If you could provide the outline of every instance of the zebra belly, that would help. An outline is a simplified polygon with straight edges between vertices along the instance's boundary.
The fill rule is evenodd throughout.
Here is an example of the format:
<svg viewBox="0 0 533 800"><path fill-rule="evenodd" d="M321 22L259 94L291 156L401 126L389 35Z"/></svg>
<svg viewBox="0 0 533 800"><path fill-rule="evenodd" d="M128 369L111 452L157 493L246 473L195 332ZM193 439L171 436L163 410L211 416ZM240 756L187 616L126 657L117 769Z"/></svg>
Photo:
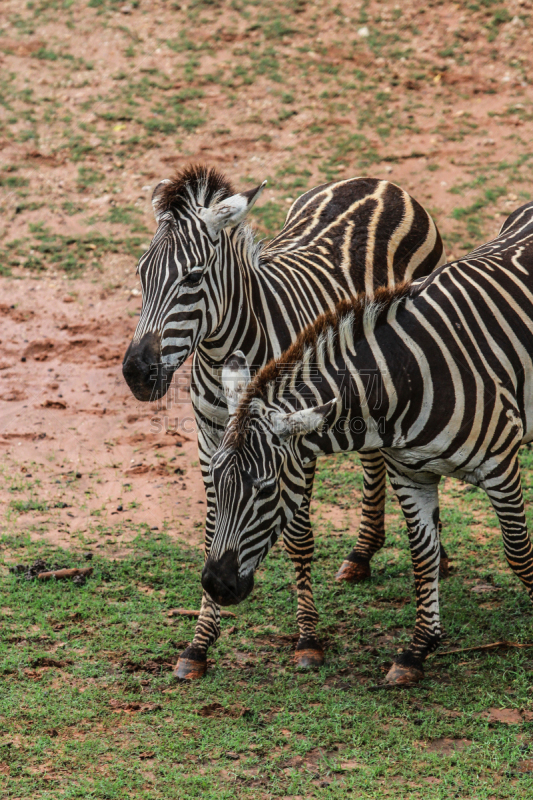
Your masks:
<svg viewBox="0 0 533 800"><path fill-rule="evenodd" d="M499 459L489 456L485 453L479 453L471 459L468 458L468 452L460 451L450 458L428 457L427 449L391 449L382 449L388 461L400 472L415 482L422 484L435 482L435 478L446 477L452 477L478 486L484 479L499 464Z"/></svg>

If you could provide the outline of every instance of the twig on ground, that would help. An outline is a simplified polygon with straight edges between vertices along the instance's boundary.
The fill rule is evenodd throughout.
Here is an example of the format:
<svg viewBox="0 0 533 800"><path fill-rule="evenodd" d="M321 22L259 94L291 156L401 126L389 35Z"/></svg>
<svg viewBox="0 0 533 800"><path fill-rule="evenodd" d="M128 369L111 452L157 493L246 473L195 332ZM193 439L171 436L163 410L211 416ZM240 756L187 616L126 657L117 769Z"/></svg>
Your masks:
<svg viewBox="0 0 533 800"><path fill-rule="evenodd" d="M89 567L85 568L70 568L41 572L36 576L40 580L45 580L53 578L60 579L72 578L78 576L86 576L91 575L93 571L93 567Z"/></svg>
<svg viewBox="0 0 533 800"><path fill-rule="evenodd" d="M533 643L526 643L524 644L504 640L496 642L464 648L432 653L428 658L432 658L452 654L457 654L474 651L495 649L499 647L518 648L522 648L533 647Z"/></svg>

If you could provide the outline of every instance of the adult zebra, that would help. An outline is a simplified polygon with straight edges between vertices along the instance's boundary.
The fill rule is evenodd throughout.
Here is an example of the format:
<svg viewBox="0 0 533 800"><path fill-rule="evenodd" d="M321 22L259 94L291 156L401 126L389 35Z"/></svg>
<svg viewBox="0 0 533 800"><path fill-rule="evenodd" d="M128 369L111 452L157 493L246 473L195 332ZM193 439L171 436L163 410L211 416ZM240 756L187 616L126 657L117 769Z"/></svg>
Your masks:
<svg viewBox="0 0 533 800"><path fill-rule="evenodd" d="M403 683L422 679L425 656L437 647L441 636L438 596L438 485L441 475L457 477L485 489L499 518L507 560L533 598L533 549L527 532L517 456L520 445L533 439L533 202L511 214L497 238L414 285L376 291L374 301L344 301L304 331L288 351L261 371L247 388L211 466L217 501L215 534L202 576L203 587L221 606L240 602L252 589L254 572L281 531L290 523L306 491L306 466L323 453L382 448L392 483L406 519L415 574L417 612L414 638L389 671L388 681ZM246 375L246 363L241 355L233 357L225 376L229 386ZM365 374L375 378L365 383Z"/></svg>
<svg viewBox="0 0 533 800"><path fill-rule="evenodd" d="M209 471L210 459L220 443L229 416L221 382L221 369L228 356L238 348L257 369L282 353L308 323L343 299L365 291L371 297L376 286L394 287L398 281L423 276L446 260L441 239L432 219L416 201L393 183L359 177L322 185L300 196L291 207L282 232L267 245L254 244L252 230L241 222L256 201L265 185L235 196L229 182L217 172L201 166L188 168L173 180L158 184L152 197L158 228L149 249L138 264L144 300L141 315L123 365L123 374L136 398L149 401L165 395L175 369L194 351L190 397L197 417L200 460L207 496L206 553L209 549L214 527L214 498ZM301 507L284 532L285 544L297 572L298 622L302 634L297 656L301 667L322 661L322 650L312 651L306 644L317 620L309 581L313 542L309 519L309 505L315 466L311 463L306 470L306 489ZM340 578L355 579L370 575L369 560L384 543L385 465L378 451L363 455L364 495L359 541L341 571ZM193 642L181 656L174 674L180 678L195 678L205 673L207 649L219 635L219 607L205 593Z"/></svg>

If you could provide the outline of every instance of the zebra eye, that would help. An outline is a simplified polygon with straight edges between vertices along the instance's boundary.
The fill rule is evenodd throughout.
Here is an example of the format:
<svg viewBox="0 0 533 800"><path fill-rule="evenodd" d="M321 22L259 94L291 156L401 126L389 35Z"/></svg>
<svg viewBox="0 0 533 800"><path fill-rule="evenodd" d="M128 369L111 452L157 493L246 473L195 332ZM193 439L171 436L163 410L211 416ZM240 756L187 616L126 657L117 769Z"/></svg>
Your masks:
<svg viewBox="0 0 533 800"><path fill-rule="evenodd" d="M271 496L274 485L273 483L267 483L257 487L256 494L257 498L265 498Z"/></svg>
<svg viewBox="0 0 533 800"><path fill-rule="evenodd" d="M203 270L194 270L188 273L183 279L183 283L187 285L195 285L199 284L203 277Z"/></svg>

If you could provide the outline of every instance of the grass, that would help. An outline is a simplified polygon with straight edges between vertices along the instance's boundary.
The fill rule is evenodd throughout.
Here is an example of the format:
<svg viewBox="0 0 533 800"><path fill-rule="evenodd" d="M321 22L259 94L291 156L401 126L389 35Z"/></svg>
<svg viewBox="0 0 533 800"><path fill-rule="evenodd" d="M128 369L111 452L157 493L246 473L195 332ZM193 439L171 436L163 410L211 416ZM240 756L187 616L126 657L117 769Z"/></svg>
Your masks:
<svg viewBox="0 0 533 800"><path fill-rule="evenodd" d="M474 56L465 43L471 27L490 45L475 72L486 77L474 91L497 92L506 87L488 73L486 60L494 60L525 86L528 72L520 46L507 53L507 38L521 36L521 25L509 30L510 12L490 0L466 4L460 27L448 30L439 17L439 49L418 47L425 41L429 10L410 11L369 2L354 15L337 4L326 4L320 13L301 0L265 7L247 0L236 0L227 7L217 1L172 4L154 23L154 31L147 37L138 25L148 12L141 4L130 4L133 13L114 19L122 4L115 0L91 0L84 10L68 0L62 6L53 0L41 0L9 17L15 33L0 45L9 63L0 79L0 103L6 110L0 131L6 142L20 143L29 154L43 152L58 168L63 159L76 162L77 180L68 189L67 215L110 178L100 169L111 160L114 169L136 174L143 155L153 150L195 158L199 154L196 135L202 135L201 148L221 131L234 136L236 126L245 126L250 152L263 152L267 139L275 143L266 154L273 172L288 157L314 163L311 184L352 174L382 171L383 162L400 162L410 146L410 134L428 133L449 142L468 143L472 136L486 136L474 111L457 118L450 110L467 99L471 86L444 80L455 64L468 66ZM437 220L445 236L450 233L457 250L463 251L494 232L494 200L481 198L487 210L468 210L477 198L469 198L462 210L448 204ZM100 86L100 67L71 42L71 31L76 36L87 17L105 37L108 26L116 38L117 63L110 85ZM519 88L515 97L497 102L487 113L508 137L509 122L530 123L532 115L527 99ZM27 165L19 164L24 174L0 179L1 197L31 195L30 203L46 192L36 172L28 178ZM530 164L506 167L506 182L530 182ZM12 56L25 57L40 79L33 83L13 67ZM529 159L528 140L515 138L512 149L520 158ZM51 23L61 25L52 37L25 41ZM464 165L473 172L486 170L485 158ZM219 162L218 144L206 150L206 158ZM369 36L346 35L361 24L368 28ZM246 181L246 165L236 162L236 178ZM261 226L261 234L273 235L278 231L269 223ZM17 213L31 208L19 203ZM7 201L2 213L11 212ZM274 219L271 208L264 216ZM1 233L9 243L11 233Z"/></svg>
<svg viewBox="0 0 533 800"><path fill-rule="evenodd" d="M83 587L64 582L30 581L3 568L0 603L4 623L0 647L3 691L0 701L0 779L3 797L80 798L298 798L503 798L528 795L533 789L530 754L532 722L508 724L489 717L488 709L531 710L532 651L526 648L437 656L428 661L426 681L416 690L368 691L382 679L395 653L407 642L414 620L413 591L409 555L401 521L389 525L387 547L376 557L372 581L357 587L337 587L331 577L354 540L352 532L329 537L319 515L315 523L317 542L313 571L320 620L319 633L327 652L327 664L316 673L298 674L290 661L296 640L294 574L280 546L275 548L259 572L253 596L236 611L236 620L224 620L206 679L188 686L174 683L170 669L193 632L193 620L167 616L168 608L199 606L202 553L173 544L166 535L141 528L129 554L120 559L96 554L91 562L95 572ZM531 603L504 563L493 515L481 491L467 491L456 481L447 493L443 509L444 539L457 565L452 577L442 583L442 614L448 635L446 650L506 639L531 642ZM84 566L83 551L66 551L32 543L25 535L4 536L0 544L9 561L30 563L39 556L62 566ZM325 500L350 499L355 457L321 462L318 488ZM533 494L531 452L523 451L526 498ZM477 579L495 583L495 594L475 594L470 590ZM479 529L491 538L480 548ZM106 531L110 542L119 529ZM361 481L352 483L359 498Z"/></svg>
<svg viewBox="0 0 533 800"><path fill-rule="evenodd" d="M89 233L76 236L65 236L53 233L41 223L29 225L32 236L17 240L12 240L7 247L0 246L0 273L9 274L11 267L22 267L26 270L40 273L49 270L62 270L71 277L77 277L88 267L99 269L107 254L121 252L126 253L137 260L143 252L143 243L146 237L118 237L106 236L96 233ZM133 231L144 232L147 228L135 222L136 218L132 209L112 209L109 215L110 221L131 222ZM67 214L70 210L70 203L67 207ZM71 210L76 213L77 208Z"/></svg>

